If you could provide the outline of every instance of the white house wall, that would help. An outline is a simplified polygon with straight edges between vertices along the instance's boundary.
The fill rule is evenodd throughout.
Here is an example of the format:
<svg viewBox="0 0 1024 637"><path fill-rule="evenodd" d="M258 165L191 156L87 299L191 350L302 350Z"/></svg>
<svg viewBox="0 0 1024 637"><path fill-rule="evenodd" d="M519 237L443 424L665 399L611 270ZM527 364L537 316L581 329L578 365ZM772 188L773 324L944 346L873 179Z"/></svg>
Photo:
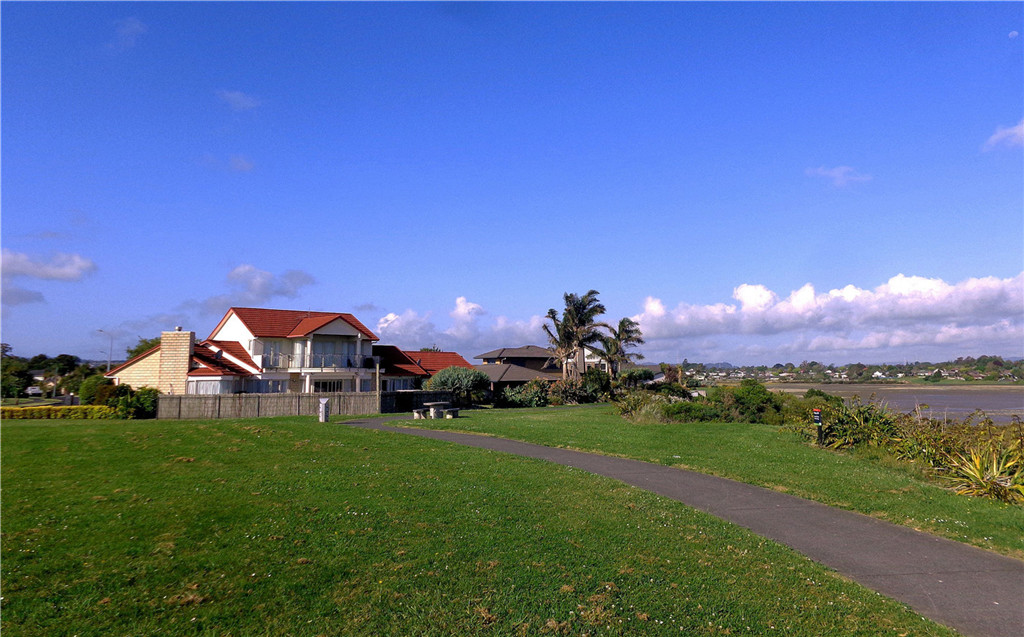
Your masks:
<svg viewBox="0 0 1024 637"><path fill-rule="evenodd" d="M360 335L361 333L342 319L339 318L313 332L313 335L330 335L356 337Z"/></svg>
<svg viewBox="0 0 1024 637"><path fill-rule="evenodd" d="M252 334L241 320L232 312L221 328L211 335L211 340L236 341L247 347L250 340L254 338Z"/></svg>

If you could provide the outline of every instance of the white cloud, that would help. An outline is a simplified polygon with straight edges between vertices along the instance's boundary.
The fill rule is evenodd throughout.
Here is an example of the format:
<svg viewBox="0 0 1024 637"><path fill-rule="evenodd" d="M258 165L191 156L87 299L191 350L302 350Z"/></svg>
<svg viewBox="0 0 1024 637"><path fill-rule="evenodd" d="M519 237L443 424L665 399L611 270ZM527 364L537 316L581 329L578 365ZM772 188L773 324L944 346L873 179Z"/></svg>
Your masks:
<svg viewBox="0 0 1024 637"><path fill-rule="evenodd" d="M952 284L937 278L897 275L870 291L851 285L819 294L809 283L783 297L761 285L744 284L734 289L733 297L740 304L680 305L669 311L660 299L648 297L643 312L636 317L652 350L667 352L691 350L697 340L716 339L708 353L716 352L720 355L747 356L759 348L762 355L781 357L786 354L814 352L842 355L866 351L897 358L904 354L885 351L903 348L939 347L981 350L1019 356L1024 348L1024 273L1006 280L994 277L973 278ZM949 351L953 358L964 351Z"/></svg>
<svg viewBox="0 0 1024 637"><path fill-rule="evenodd" d="M1015 30L1011 31L1008 35L1009 39L1015 39L1019 36L1019 32Z"/></svg>
<svg viewBox="0 0 1024 637"><path fill-rule="evenodd" d="M248 264L241 264L227 274L227 282L232 291L228 293L213 296L199 302L186 302L181 309L198 307L203 314L220 314L233 306L259 306L279 297L288 298L295 298L303 288L314 283L315 279L308 273L298 270L289 270L280 275L275 275Z"/></svg>
<svg viewBox="0 0 1024 637"><path fill-rule="evenodd" d="M989 151L998 147L1024 147L1024 118L1017 125L1006 128L1002 127L998 127L995 133L989 137L983 146L983 151Z"/></svg>
<svg viewBox="0 0 1024 637"><path fill-rule="evenodd" d="M76 254L58 253L48 260L36 260L26 254L3 249L2 254L2 274L4 278L15 277L23 277L52 280L75 281L96 270L96 266L91 260Z"/></svg>
<svg viewBox="0 0 1024 637"><path fill-rule="evenodd" d="M774 303L776 299L775 294L762 285L756 285L742 284L733 290L733 298L740 301L743 311L751 311L762 310L768 307Z"/></svg>
<svg viewBox="0 0 1024 637"><path fill-rule="evenodd" d="M410 308L400 314L392 312L380 318L375 328L383 343L396 345L404 349L414 350L425 346L436 345L445 350L458 352L472 362L472 357L479 353L500 347L533 344L543 345L546 341L542 330L543 316L534 316L527 320L511 320L501 315L488 320L489 313L480 305L470 301L465 297L458 297L450 314L451 326L441 329L431 320L431 313L420 314Z"/></svg>
<svg viewBox="0 0 1024 637"><path fill-rule="evenodd" d="M130 49L136 46L139 38L148 31L147 26L137 18L133 17L129 17L115 22L116 32L115 40L107 45L111 50L122 51Z"/></svg>
<svg viewBox="0 0 1024 637"><path fill-rule="evenodd" d="M0 263L0 278L2 278L2 302L5 313L9 307L31 303L44 302L45 298L40 292L24 288L13 281L22 278L41 280L77 281L96 270L96 265L89 259L77 254L58 253L47 260L35 259L24 253L17 252L4 248L2 252L2 263Z"/></svg>
<svg viewBox="0 0 1024 637"><path fill-rule="evenodd" d="M822 166L817 168L809 168L805 170L805 175L813 177L822 177L830 180L835 187L841 188L853 183L870 181L873 177L870 175L859 173L853 168L848 166L839 166L832 168L827 168Z"/></svg>
<svg viewBox="0 0 1024 637"><path fill-rule="evenodd" d="M245 111L257 108L261 102L256 98L248 95L240 91L226 90L222 89L215 92L216 96L233 110L238 111Z"/></svg>
<svg viewBox="0 0 1024 637"><path fill-rule="evenodd" d="M229 164L230 169L235 172L249 172L254 168L254 164L244 156L240 155L230 157Z"/></svg>

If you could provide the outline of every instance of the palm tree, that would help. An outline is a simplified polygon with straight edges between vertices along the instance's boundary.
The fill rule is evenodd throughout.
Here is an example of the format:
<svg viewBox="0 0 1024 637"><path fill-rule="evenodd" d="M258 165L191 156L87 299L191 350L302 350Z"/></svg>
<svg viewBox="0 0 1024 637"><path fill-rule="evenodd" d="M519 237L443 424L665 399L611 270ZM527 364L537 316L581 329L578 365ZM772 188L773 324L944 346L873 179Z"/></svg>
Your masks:
<svg viewBox="0 0 1024 637"><path fill-rule="evenodd" d="M627 352L627 348L644 344L641 331L637 322L627 317L621 319L616 327L609 327L610 335L601 338L604 350L598 353L608 364L611 374L613 378L617 376L623 364L643 359L643 355L639 353Z"/></svg>
<svg viewBox="0 0 1024 637"><path fill-rule="evenodd" d="M554 358L562 364L563 378L579 378L579 353L583 346L590 345L601 340L602 335L597 328L609 326L597 322L596 318L605 313L605 307L600 303L597 290L590 290L582 296L572 293L563 294L565 307L560 318L556 309L549 309L546 318L551 321L550 325L545 323L544 328L552 348Z"/></svg>

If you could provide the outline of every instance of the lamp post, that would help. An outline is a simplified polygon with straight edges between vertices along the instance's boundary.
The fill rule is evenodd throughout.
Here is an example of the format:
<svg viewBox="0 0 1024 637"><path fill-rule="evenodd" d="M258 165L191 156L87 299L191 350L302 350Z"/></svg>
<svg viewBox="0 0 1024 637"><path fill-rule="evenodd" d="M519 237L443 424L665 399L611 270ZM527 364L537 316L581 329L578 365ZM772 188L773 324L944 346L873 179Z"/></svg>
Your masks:
<svg viewBox="0 0 1024 637"><path fill-rule="evenodd" d="M110 346L109 344L107 363L106 372L109 373L111 365L112 352L113 342L113 334L106 332L102 329L98 329L97 332L107 334L110 338Z"/></svg>

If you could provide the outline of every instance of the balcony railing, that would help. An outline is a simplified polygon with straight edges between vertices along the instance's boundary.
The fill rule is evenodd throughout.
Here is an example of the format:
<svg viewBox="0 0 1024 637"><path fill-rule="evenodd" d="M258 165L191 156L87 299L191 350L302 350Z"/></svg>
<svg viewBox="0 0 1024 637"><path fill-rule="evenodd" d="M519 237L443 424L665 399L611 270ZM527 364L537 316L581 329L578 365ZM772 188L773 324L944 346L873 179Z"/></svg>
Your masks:
<svg viewBox="0 0 1024 637"><path fill-rule="evenodd" d="M263 354L261 364L264 370L321 369L343 370L348 369L374 369L380 358L373 356L350 354L314 354L301 355L279 354Z"/></svg>

